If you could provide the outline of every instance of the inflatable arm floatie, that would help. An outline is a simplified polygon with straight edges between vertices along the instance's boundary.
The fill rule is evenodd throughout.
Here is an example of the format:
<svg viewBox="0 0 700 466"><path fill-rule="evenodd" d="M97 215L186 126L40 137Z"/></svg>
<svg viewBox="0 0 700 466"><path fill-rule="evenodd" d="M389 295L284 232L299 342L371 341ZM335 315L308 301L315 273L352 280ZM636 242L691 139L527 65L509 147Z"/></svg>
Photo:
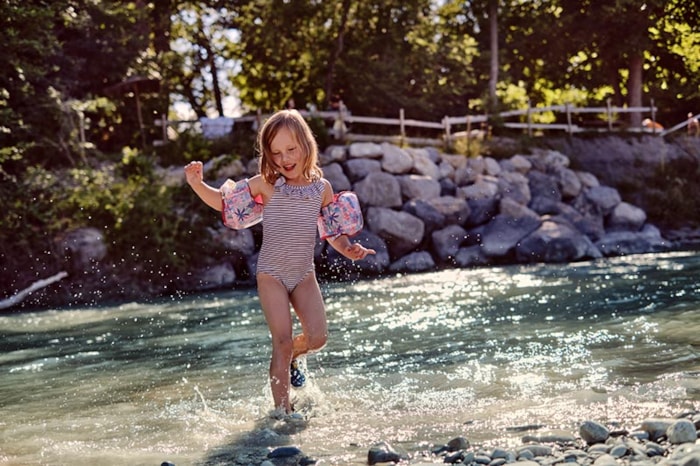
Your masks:
<svg viewBox="0 0 700 466"><path fill-rule="evenodd" d="M230 228L239 230L247 228L256 224L262 220L263 210L263 204L257 199L253 198L247 179L242 180L235 182L229 179L222 185L220 189L222 196L222 218L224 225Z"/></svg>
<svg viewBox="0 0 700 466"><path fill-rule="evenodd" d="M334 239L342 235L353 236L362 230L363 226L363 219L359 201L355 193L346 191L334 195L334 200L326 206L322 208L317 223L319 234L322 240L329 239Z"/></svg>

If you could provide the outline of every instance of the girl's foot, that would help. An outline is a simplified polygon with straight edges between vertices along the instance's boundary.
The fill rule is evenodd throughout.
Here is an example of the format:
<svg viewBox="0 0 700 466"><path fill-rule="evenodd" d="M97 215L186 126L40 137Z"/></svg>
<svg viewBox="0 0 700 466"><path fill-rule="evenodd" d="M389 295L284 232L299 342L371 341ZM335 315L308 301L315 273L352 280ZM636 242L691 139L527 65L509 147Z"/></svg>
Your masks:
<svg viewBox="0 0 700 466"><path fill-rule="evenodd" d="M298 388L302 387L305 383L306 378L303 370L301 361L299 359L295 359L291 361L290 372L290 382L292 386Z"/></svg>

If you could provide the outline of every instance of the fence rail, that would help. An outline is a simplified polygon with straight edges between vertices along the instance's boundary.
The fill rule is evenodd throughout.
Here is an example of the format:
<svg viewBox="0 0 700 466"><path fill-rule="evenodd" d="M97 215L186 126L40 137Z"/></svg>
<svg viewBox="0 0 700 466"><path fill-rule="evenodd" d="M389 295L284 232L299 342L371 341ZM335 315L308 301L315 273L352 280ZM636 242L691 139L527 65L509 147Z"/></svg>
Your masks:
<svg viewBox="0 0 700 466"><path fill-rule="evenodd" d="M537 131L563 131L570 134L588 131L605 131L610 132L620 130L618 115L626 113L638 113L651 115L649 128L625 128L626 131L647 132L658 134L662 136L677 129L664 130L655 123L656 108L652 100L649 107L613 107L608 100L607 106L595 107L578 107L568 104L543 107L529 107L525 109L505 111L495 115L480 115L446 116L439 122L410 119L405 117L404 109L400 109L398 118L388 118L354 115L346 111L314 111L300 110L301 114L308 118L318 118L330 123L329 132L340 141L388 142L399 144L449 145L460 139L482 138L487 130L486 126L491 118L499 120L504 128L525 130L531 136ZM353 124L388 126L398 127L398 134L391 135L361 134L347 128ZM164 117L154 122L162 129L163 140L153 143L159 146L168 142L168 127L186 124L193 125L201 122L197 120L168 120ZM548 112L564 114L567 123L534 123L535 115ZM250 123L258 127L269 115L258 114L226 119L233 125L243 123ZM432 138L422 137L408 137L406 128L418 128L439 131L439 137ZM574 114L597 114L603 118L585 122L573 123ZM675 125L680 128L685 126L688 122ZM506 121L517 117L520 121Z"/></svg>

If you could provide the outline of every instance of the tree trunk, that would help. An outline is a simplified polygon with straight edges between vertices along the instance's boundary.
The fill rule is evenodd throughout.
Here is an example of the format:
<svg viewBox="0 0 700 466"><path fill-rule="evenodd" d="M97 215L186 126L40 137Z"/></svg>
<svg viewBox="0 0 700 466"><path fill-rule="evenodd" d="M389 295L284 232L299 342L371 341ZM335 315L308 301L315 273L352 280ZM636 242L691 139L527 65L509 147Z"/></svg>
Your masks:
<svg viewBox="0 0 700 466"><path fill-rule="evenodd" d="M632 107L642 107L642 80L643 58L640 54L635 54L630 59L629 80L628 84L629 106ZM640 128L643 116L641 112L632 112L630 115L630 124L632 128Z"/></svg>
<svg viewBox="0 0 700 466"><path fill-rule="evenodd" d="M325 85L326 99L326 103L330 105L330 100L334 91L335 65L344 47L344 40L351 1L349 0L344 0L342 3L341 20L338 29L338 34L336 42L336 47L329 61Z"/></svg>
<svg viewBox="0 0 700 466"><path fill-rule="evenodd" d="M490 41L490 49L491 53L490 64L489 95L490 100L489 105L490 112L493 113L497 111L498 101L496 91L498 79L499 63L498 29L498 19L497 15L498 9L498 0L490 0L489 5Z"/></svg>

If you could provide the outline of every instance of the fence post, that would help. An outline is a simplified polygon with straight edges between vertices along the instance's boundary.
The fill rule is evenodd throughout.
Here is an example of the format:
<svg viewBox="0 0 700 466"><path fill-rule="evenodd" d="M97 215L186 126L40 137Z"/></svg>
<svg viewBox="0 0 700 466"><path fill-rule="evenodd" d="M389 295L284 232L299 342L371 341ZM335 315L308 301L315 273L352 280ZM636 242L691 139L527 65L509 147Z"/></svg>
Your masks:
<svg viewBox="0 0 700 466"><path fill-rule="evenodd" d="M405 130L404 113L404 109L402 108L401 107L399 116L400 120L400 131L401 145L403 145L405 138Z"/></svg>
<svg viewBox="0 0 700 466"><path fill-rule="evenodd" d="M532 122L531 105L531 101L529 97L528 99L527 114L527 121L528 137L532 137Z"/></svg>
<svg viewBox="0 0 700 466"><path fill-rule="evenodd" d="M607 103L607 113L608 129L611 133L612 129L612 114L611 103L611 99L609 96L606 101Z"/></svg>
<svg viewBox="0 0 700 466"><path fill-rule="evenodd" d="M451 149L452 145L451 138L451 130L449 120L447 116L444 116L442 122L444 128L445 134L444 139L445 137L445 144L446 142L445 149L447 150Z"/></svg>
<svg viewBox="0 0 700 466"><path fill-rule="evenodd" d="M565 107L566 111L567 123L567 131L570 135L571 134L573 133L572 126L570 104L569 102L566 102Z"/></svg>

